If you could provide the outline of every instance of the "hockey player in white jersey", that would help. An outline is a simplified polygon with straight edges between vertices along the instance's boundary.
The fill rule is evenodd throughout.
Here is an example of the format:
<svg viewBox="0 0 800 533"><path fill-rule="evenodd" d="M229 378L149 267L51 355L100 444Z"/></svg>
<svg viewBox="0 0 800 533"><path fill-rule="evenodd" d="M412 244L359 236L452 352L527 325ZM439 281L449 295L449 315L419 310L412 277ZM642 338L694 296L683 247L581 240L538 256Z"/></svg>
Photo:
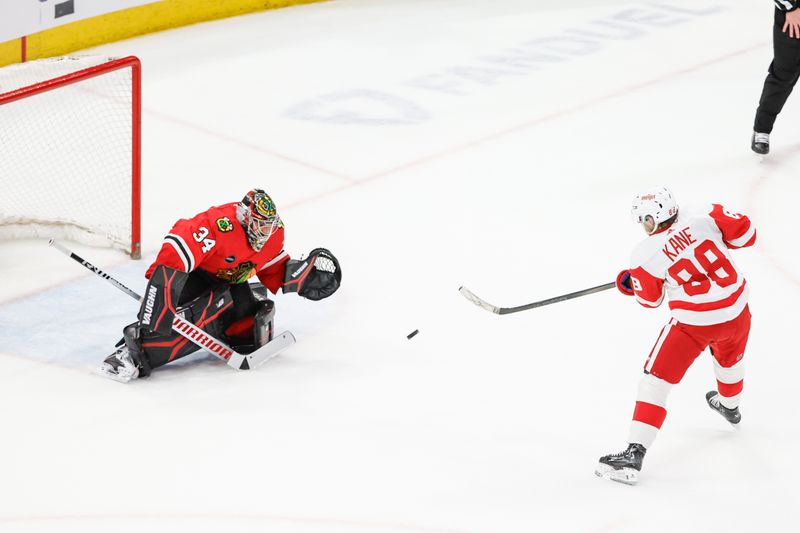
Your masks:
<svg viewBox="0 0 800 533"><path fill-rule="evenodd" d="M712 355L717 388L705 394L708 405L732 424L739 424L741 417L738 407L743 387L744 370L742 361L750 329L750 314L748 306L748 285L731 258L730 250L750 246L755 242L756 232L748 217L727 210L717 203L695 212L680 210L671 192L663 187L635 196L632 208L633 219L642 225L648 236L632 251L631 268L620 272L616 284L623 294L633 296L642 306L656 308L667 297L672 318L662 330L646 361L638 392L626 450L600 458L596 472L598 476L629 484L636 484L646 451L651 447L666 416L666 400L672 386L680 382L692 362L708 347Z"/></svg>

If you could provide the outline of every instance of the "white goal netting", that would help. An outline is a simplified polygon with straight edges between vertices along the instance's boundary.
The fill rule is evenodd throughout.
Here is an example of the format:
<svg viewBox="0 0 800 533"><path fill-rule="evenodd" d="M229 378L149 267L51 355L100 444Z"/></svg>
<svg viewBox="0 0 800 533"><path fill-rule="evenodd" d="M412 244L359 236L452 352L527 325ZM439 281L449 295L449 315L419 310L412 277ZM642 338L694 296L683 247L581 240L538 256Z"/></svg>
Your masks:
<svg viewBox="0 0 800 533"><path fill-rule="evenodd" d="M136 256L138 245L138 160L135 121L135 90L133 68L111 58L99 57L65 57L40 60L0 68L0 238L56 237L93 245L117 247Z"/></svg>

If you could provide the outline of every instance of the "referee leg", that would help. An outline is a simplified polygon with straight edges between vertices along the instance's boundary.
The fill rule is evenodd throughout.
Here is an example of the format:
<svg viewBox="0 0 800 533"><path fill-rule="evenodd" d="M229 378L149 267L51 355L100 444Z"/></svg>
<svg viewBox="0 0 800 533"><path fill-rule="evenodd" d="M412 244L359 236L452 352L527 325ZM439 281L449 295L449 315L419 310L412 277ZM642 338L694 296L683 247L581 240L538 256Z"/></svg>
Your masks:
<svg viewBox="0 0 800 533"><path fill-rule="evenodd" d="M754 123L754 131L762 133L771 133L775 121L792 91L800 75L800 39L790 37L788 33L784 33L782 29L785 19L785 12L776 8L773 36L774 59L770 65L761 96Z"/></svg>

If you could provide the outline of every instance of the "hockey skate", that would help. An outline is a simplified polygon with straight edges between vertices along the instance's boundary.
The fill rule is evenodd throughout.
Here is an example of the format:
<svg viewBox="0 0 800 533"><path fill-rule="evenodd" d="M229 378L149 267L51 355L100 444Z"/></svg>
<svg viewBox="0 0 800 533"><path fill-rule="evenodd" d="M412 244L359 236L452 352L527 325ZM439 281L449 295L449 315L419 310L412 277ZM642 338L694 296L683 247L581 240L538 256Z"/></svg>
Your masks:
<svg viewBox="0 0 800 533"><path fill-rule="evenodd" d="M638 481L638 474L641 468L646 449L643 445L636 443L630 443L627 449L621 452L604 456L600 458L599 463L595 471L596 476L630 485L635 485Z"/></svg>
<svg viewBox="0 0 800 533"><path fill-rule="evenodd" d="M710 391L706 394L706 398L708 405L722 416L731 424L735 426L741 421L741 414L739 411L738 407L732 409L728 408L721 404L719 394L717 391Z"/></svg>
<svg viewBox="0 0 800 533"><path fill-rule="evenodd" d="M751 149L756 153L761 155L765 155L769 153L769 133L764 133L754 132L751 139Z"/></svg>
<svg viewBox="0 0 800 533"><path fill-rule="evenodd" d="M139 377L139 369L130 354L127 346L123 345L112 354L108 356L97 370L98 374L122 383L126 383Z"/></svg>

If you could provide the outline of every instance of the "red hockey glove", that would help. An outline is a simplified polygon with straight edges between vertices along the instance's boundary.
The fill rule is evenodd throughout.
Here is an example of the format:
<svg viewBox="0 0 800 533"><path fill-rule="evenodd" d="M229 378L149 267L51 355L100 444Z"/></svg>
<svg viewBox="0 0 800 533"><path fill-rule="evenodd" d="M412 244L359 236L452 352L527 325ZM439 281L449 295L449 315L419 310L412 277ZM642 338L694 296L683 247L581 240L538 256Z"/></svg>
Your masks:
<svg viewBox="0 0 800 533"><path fill-rule="evenodd" d="M622 270L618 275L616 279L616 285L619 291L623 294L627 296L633 296L634 292L631 279L631 274L629 270Z"/></svg>

